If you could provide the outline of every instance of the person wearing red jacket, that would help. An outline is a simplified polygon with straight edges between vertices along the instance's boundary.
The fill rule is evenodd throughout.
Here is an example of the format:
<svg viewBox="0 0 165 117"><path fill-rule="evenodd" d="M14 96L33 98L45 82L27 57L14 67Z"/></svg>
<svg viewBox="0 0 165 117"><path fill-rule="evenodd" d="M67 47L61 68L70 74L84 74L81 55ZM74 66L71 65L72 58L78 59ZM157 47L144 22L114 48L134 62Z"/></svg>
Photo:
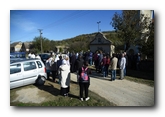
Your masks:
<svg viewBox="0 0 165 117"><path fill-rule="evenodd" d="M104 79L107 75L106 70L106 65L107 59L105 54L104 53L103 58L101 62L102 71Z"/></svg>
<svg viewBox="0 0 165 117"><path fill-rule="evenodd" d="M105 71L105 77L107 77L109 73L109 69L110 61L110 57L108 53L106 56L106 58Z"/></svg>

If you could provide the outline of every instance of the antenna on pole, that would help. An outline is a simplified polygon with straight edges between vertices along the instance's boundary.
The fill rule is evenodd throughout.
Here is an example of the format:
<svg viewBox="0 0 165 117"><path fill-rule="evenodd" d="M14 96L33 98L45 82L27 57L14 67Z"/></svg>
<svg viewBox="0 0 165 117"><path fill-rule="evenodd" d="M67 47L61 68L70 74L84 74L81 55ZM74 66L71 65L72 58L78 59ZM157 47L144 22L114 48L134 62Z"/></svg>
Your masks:
<svg viewBox="0 0 165 117"><path fill-rule="evenodd" d="M41 35L44 34L40 31L42 31L42 29L38 29L40 33L40 38L41 42L41 54L43 50L42 49L42 37L41 39L42 36Z"/></svg>
<svg viewBox="0 0 165 117"><path fill-rule="evenodd" d="M101 21L99 21L98 23L97 21L98 27L98 33L100 31L99 27L99 23L101 23Z"/></svg>

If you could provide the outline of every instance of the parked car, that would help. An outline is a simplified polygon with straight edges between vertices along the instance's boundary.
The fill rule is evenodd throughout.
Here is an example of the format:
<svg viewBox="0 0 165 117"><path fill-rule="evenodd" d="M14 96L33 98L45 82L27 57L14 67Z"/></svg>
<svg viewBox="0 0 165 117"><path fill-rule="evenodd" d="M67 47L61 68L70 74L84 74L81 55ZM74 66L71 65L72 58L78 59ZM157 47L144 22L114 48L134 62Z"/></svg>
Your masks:
<svg viewBox="0 0 165 117"><path fill-rule="evenodd" d="M10 55L10 63L15 62L13 61L24 60L27 58L21 58L11 57Z"/></svg>
<svg viewBox="0 0 165 117"><path fill-rule="evenodd" d="M45 81L47 78L46 69L44 63L39 59L25 59L23 60L18 60L10 61L10 89L11 89L27 85L31 84L44 85Z"/></svg>
<svg viewBox="0 0 165 117"><path fill-rule="evenodd" d="M26 58L26 53L24 52L11 52L10 54L10 58Z"/></svg>
<svg viewBox="0 0 165 117"><path fill-rule="evenodd" d="M10 53L10 63L17 60L22 60L26 59L25 54L25 52L12 52L14 53Z"/></svg>
<svg viewBox="0 0 165 117"><path fill-rule="evenodd" d="M43 63L45 64L47 59L49 58L50 54L51 53L43 53L38 55L40 56L40 57Z"/></svg>

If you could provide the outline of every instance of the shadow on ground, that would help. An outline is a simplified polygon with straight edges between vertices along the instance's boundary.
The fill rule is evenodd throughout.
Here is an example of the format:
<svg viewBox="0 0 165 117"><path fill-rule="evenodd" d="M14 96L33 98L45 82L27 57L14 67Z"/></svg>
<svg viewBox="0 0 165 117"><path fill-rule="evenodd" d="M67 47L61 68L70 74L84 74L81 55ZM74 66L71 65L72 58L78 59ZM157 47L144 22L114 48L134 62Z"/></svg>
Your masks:
<svg viewBox="0 0 165 117"><path fill-rule="evenodd" d="M43 90L55 96L57 96L61 95L62 96L60 92L60 85L58 81L56 82L50 81L52 80L47 80L43 86L37 85L35 85L38 89ZM71 85L70 83L71 88L70 86L70 91L72 91L73 91L73 87L78 84L76 83L78 82L70 81ZM71 92L69 92L69 95L67 95L71 98L77 98L77 99L80 97Z"/></svg>

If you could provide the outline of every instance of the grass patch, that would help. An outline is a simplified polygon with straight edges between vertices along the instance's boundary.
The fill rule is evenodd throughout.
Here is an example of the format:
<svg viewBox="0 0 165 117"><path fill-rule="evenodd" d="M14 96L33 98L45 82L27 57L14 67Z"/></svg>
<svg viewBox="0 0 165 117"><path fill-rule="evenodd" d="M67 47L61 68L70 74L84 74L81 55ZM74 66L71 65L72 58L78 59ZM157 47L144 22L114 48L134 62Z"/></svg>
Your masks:
<svg viewBox="0 0 165 117"><path fill-rule="evenodd" d="M116 105L107 101L103 98L94 97L95 94L92 94L90 91L90 95L91 99L87 101L81 101L77 99L68 97L63 97L61 96L55 97L58 98L51 101L44 102L39 104L33 103L27 103L17 102L11 103L11 106L37 106L50 107L54 106L55 107L76 107L74 106L78 107L77 106L81 107L83 106L98 107L112 106L116 106Z"/></svg>
<svg viewBox="0 0 165 117"><path fill-rule="evenodd" d="M127 70L127 77L126 75L125 79L139 83L148 85L149 86L154 87L154 72L144 71L130 70L131 69Z"/></svg>
<svg viewBox="0 0 165 117"><path fill-rule="evenodd" d="M145 84L149 86L154 87L154 81L153 80L141 79L133 77L127 76L126 75L125 79L131 81L138 83Z"/></svg>

